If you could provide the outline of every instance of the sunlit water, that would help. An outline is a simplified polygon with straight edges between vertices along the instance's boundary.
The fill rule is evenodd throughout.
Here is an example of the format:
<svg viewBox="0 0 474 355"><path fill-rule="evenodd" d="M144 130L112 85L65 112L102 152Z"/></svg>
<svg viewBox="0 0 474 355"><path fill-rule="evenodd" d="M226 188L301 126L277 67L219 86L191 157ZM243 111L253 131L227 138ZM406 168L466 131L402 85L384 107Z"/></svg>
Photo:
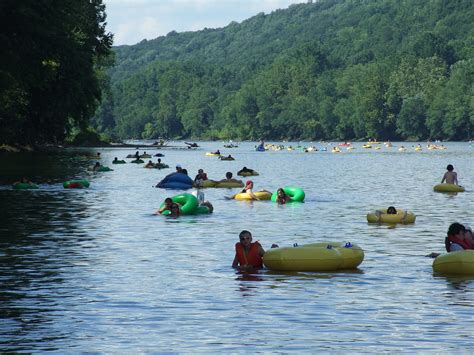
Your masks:
<svg viewBox="0 0 474 355"><path fill-rule="evenodd" d="M1 155L0 202L0 351L118 351L237 352L350 351L367 352L468 350L473 348L474 278L449 277L432 274L432 260L423 256L431 252L443 252L443 241L449 224L455 221L473 225L474 148L467 143L447 143L446 151L409 151L401 154L397 149L365 150L357 142L355 151L305 153L301 151L255 152L253 143L245 143L235 149L224 149L221 143L203 142L198 150L164 149L163 161L172 167L179 162L194 177L198 168L204 168L210 178L221 179L227 170L235 173L244 166L257 170L261 176L252 177L256 190L263 188L273 191L284 185L301 186L306 192L306 203L281 206L265 201L250 203L224 199L238 190L206 189L206 198L215 205L214 215L188 216L175 219L152 215L164 198L175 193L152 187L171 170L146 169L136 164L112 165L111 160L136 152L129 149L101 149L102 163L115 169L107 173L88 173L85 168L94 162L65 155ZM230 267L238 234L243 229L249 229L266 249L273 243L283 246L321 241L350 241L358 244L365 250L365 259L357 271L330 273L278 273L267 271L249 275L239 274ZM392 205L413 211L418 216L415 224L395 227L366 224L366 213L378 207ZM439 183L448 163L453 163L466 193L442 194L433 192L432 186ZM24 175L39 183L41 189L34 191L13 191L9 184ZM92 183L88 190L64 190L61 182L71 178L88 178ZM206 151L218 149L237 158L234 162L205 156Z"/></svg>

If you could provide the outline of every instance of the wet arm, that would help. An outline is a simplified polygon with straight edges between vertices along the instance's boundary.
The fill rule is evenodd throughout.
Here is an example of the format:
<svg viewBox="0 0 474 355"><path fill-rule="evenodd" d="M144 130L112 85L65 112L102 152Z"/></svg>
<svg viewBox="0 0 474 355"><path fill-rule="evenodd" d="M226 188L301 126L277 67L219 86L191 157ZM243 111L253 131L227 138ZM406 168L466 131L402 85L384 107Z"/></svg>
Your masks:
<svg viewBox="0 0 474 355"><path fill-rule="evenodd" d="M233 261L232 266L233 268L237 268L239 267L239 263L238 259L237 254L236 254Z"/></svg>

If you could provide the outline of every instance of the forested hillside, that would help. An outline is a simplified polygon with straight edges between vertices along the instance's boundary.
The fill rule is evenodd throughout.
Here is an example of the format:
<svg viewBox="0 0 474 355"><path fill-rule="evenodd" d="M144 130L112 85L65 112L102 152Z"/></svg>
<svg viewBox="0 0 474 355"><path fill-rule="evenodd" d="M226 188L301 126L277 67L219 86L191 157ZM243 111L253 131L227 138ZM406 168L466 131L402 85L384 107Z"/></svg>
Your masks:
<svg viewBox="0 0 474 355"><path fill-rule="evenodd" d="M132 46L115 47L116 65L111 71L106 98L93 120L93 124L101 132L124 138L184 137L252 139L359 139L370 137L381 139L467 139L472 137L474 125L474 95L473 88L474 66L474 2L470 0L323 0L313 3L294 5L267 15L261 13L241 23L231 23L225 28L182 33L171 32L166 36Z"/></svg>

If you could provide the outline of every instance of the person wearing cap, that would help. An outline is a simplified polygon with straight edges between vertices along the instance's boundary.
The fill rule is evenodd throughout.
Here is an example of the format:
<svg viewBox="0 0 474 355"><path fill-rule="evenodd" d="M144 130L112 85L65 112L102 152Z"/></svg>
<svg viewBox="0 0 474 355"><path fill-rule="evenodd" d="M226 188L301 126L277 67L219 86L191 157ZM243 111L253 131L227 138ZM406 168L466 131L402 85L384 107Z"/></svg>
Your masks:
<svg viewBox="0 0 474 355"><path fill-rule="evenodd" d="M182 166L179 164L177 164L176 167L176 172L178 173L182 173Z"/></svg>

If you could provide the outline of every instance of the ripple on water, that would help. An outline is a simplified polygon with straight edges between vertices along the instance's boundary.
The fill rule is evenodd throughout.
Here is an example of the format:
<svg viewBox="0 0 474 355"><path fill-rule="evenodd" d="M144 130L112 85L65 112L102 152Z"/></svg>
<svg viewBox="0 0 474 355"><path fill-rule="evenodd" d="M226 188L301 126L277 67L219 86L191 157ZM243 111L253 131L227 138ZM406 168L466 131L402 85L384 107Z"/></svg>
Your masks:
<svg viewBox="0 0 474 355"><path fill-rule="evenodd" d="M152 215L166 197L176 193L152 187L171 170L145 169L134 164L115 165L112 172L101 174L85 173L90 161L74 160L67 156L57 159L35 157L36 165L23 164L25 170L9 159L4 162L5 172L0 189L0 351L61 351L148 352L165 351L188 352L290 352L314 350L371 352L414 351L450 352L472 348L473 278L433 275L432 260L423 256L431 252L443 252L443 239L449 224L455 221L468 222L472 218L474 177L470 173L474 151L466 149L468 143L447 143L448 151L401 154L384 150L370 152L359 149L349 153L255 152L251 143L245 143L231 152L237 161L223 162L203 154L221 146L217 143L201 142L202 150L191 151L167 150L162 160L172 166L178 163L186 167L192 176L202 166L213 180L223 178L226 171L235 172L245 166L258 170L260 176L252 177L256 189L276 190L279 186L294 185L303 187L307 197L305 203L280 206L266 201L246 202L224 199L239 189L205 189L205 196L215 206L215 213L208 216L190 216L172 219ZM328 273L290 273L265 271L255 274L240 274L231 269L238 232L246 228L268 249L273 242L283 246L321 241L351 241L363 247L366 257L359 270ZM392 226L367 224L365 215L373 209L389 205L406 208L417 215L416 224ZM462 194L440 194L432 191L432 186L439 182L447 163L453 163L468 191ZM33 191L12 191L9 184L23 174L40 183L40 189ZM63 190L62 181L73 178L88 178L92 188L85 190ZM103 149L102 162L109 166L114 156L122 158L135 151L123 149Z"/></svg>

